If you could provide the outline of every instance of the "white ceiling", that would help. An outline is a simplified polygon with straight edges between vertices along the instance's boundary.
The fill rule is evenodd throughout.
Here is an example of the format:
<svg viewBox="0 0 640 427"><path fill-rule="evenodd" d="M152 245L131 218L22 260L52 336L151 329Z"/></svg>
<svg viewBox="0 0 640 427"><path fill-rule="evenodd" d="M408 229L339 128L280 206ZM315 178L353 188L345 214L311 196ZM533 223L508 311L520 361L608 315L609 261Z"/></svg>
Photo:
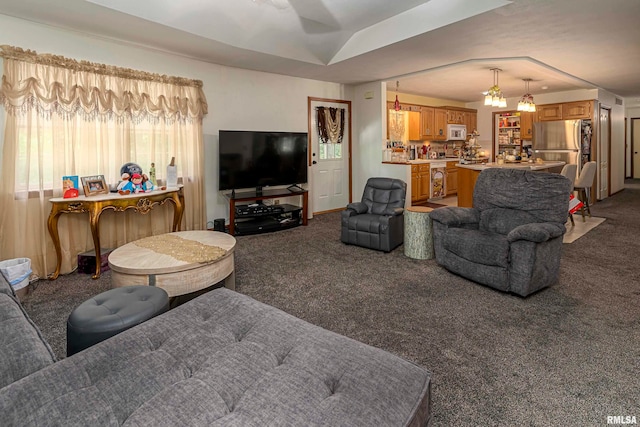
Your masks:
<svg viewBox="0 0 640 427"><path fill-rule="evenodd" d="M499 84L506 98L524 94L524 78L531 78L530 91L533 95L549 92L600 87L627 99L627 104L640 103L640 0L256 0L20 0L0 0L0 13L75 31L137 44L217 64L340 83L355 84L373 81L387 81L393 90L398 79L401 92L466 102L478 101L493 82L491 68L500 67Z"/></svg>

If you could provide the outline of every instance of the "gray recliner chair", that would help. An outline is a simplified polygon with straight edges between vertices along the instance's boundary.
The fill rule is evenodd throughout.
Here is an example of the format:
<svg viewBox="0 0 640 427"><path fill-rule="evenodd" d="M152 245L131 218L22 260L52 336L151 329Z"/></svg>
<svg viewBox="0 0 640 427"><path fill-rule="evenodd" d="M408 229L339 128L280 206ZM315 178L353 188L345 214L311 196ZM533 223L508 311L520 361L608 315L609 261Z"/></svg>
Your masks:
<svg viewBox="0 0 640 427"><path fill-rule="evenodd" d="M341 214L341 241L347 244L356 245L372 249L389 252L404 242L404 209L407 185L403 180L379 177L368 178L361 201L348 204L346 208Z"/></svg>
<svg viewBox="0 0 640 427"><path fill-rule="evenodd" d="M525 296L555 283L558 278L563 236L568 215L568 208L573 182L562 175L528 170L491 168L483 170L478 177L473 194L473 208L445 207L436 209L429 214L433 222L434 244L436 261L450 271L471 280L499 290Z"/></svg>

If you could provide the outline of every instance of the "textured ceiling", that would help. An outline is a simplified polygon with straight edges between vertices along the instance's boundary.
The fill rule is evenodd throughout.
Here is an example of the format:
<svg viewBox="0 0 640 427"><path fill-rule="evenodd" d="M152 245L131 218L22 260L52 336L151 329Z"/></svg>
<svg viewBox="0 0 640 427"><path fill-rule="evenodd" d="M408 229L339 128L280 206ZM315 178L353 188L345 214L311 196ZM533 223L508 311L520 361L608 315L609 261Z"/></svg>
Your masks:
<svg viewBox="0 0 640 427"><path fill-rule="evenodd" d="M499 83L506 97L520 96L524 91L523 78L531 78L531 94L600 87L627 99L627 105L640 102L640 79L637 72L640 61L640 0L394 0L171 0L57 0L53 8L51 0L0 0L0 13L89 34L133 43L223 65L348 84L383 80L393 85L399 79L402 92L466 102L478 101L493 81L492 67L500 67Z"/></svg>

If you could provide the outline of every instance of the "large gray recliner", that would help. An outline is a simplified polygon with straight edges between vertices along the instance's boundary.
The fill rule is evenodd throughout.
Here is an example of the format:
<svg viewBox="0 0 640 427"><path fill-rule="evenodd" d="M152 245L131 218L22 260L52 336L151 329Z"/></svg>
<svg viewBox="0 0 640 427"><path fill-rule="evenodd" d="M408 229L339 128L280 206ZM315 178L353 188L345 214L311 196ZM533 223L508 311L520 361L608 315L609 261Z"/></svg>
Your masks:
<svg viewBox="0 0 640 427"><path fill-rule="evenodd" d="M525 296L555 283L558 278L563 236L568 215L568 205L573 183L563 175L528 170L491 168L483 170L478 177L474 190L473 208L445 207L436 209L429 214L433 222L434 245L437 262L448 270L466 278L499 290Z"/></svg>
<svg viewBox="0 0 640 427"><path fill-rule="evenodd" d="M341 215L341 241L347 244L356 245L385 252L389 252L404 242L404 209L406 194L406 183L402 180L390 178L375 177L368 180L363 193L361 202L349 203Z"/></svg>

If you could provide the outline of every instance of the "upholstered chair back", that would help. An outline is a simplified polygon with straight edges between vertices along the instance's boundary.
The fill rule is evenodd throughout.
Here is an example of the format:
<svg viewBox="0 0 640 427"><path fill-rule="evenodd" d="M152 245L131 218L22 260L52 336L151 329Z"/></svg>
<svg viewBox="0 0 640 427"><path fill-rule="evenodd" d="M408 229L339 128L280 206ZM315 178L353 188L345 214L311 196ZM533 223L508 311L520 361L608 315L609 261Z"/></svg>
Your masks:
<svg viewBox="0 0 640 427"><path fill-rule="evenodd" d="M368 178L363 194L362 201L367 207L368 213L380 215L392 215L395 208L404 208L406 193L406 183L398 179L380 177Z"/></svg>
<svg viewBox="0 0 640 427"><path fill-rule="evenodd" d="M474 207L480 212L480 220L479 229L502 234L507 234L517 226L530 223L549 222L564 224L568 217L568 195L573 188L573 181L559 174L540 172L532 172L528 170L491 168L482 171L477 180L474 191Z"/></svg>
<svg viewBox="0 0 640 427"><path fill-rule="evenodd" d="M573 182L575 182L577 175L577 164L565 164L563 167L562 171L559 173L564 176L568 178Z"/></svg>

